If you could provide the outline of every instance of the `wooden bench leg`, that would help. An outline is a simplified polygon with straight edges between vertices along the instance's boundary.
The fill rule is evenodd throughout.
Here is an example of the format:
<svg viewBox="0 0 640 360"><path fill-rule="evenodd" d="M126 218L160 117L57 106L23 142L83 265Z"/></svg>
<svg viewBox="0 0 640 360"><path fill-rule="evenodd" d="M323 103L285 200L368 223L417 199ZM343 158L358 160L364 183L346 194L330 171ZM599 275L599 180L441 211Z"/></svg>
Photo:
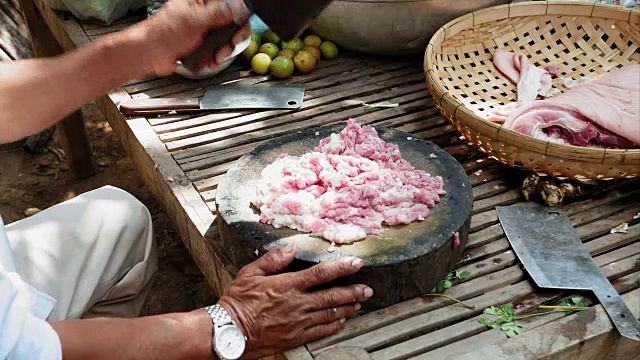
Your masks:
<svg viewBox="0 0 640 360"><path fill-rule="evenodd" d="M61 121L58 125L58 130L62 133L63 144L70 168L76 178L85 178L93 175L96 171L92 155L91 147L87 137L86 130L83 117L79 109ZM20 0L22 8L29 30L35 53L37 57L50 57L62 54L63 50L51 32L32 0Z"/></svg>

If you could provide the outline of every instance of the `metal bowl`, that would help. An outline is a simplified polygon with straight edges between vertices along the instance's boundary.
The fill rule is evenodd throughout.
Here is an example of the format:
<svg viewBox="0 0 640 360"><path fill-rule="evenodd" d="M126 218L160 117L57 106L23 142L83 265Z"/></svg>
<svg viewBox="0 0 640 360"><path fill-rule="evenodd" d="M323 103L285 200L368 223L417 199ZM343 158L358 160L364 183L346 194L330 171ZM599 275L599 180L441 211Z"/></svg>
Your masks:
<svg viewBox="0 0 640 360"><path fill-rule="evenodd" d="M438 29L451 20L463 15L488 7L511 3L512 0L377 0L334 0L320 15L310 29L324 39L331 40L347 50L364 53L384 55L396 55L419 54L423 53L431 37Z"/></svg>

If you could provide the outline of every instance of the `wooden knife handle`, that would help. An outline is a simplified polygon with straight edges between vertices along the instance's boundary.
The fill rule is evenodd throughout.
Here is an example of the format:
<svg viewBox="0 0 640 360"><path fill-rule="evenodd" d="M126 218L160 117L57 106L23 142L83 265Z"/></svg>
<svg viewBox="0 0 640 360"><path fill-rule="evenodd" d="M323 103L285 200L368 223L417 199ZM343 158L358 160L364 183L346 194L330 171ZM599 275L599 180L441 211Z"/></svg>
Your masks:
<svg viewBox="0 0 640 360"><path fill-rule="evenodd" d="M123 102L120 106L120 110L125 116L146 115L160 115L169 113L173 111L178 112L185 112L189 111L200 110L200 104L198 99L194 98L159 98L157 99L134 99Z"/></svg>
<svg viewBox="0 0 640 360"><path fill-rule="evenodd" d="M206 66L213 62L216 51L228 43L230 43L234 35L240 30L240 26L233 22L232 23L208 33L199 48L197 49L191 54L181 60L182 64L189 70L194 73L198 73Z"/></svg>

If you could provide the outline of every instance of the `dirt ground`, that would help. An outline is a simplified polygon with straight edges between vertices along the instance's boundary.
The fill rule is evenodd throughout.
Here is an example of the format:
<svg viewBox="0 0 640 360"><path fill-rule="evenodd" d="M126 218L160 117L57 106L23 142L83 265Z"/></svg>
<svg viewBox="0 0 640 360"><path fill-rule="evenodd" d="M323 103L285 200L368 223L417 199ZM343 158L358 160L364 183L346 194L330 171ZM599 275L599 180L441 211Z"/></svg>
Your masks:
<svg viewBox="0 0 640 360"><path fill-rule="evenodd" d="M187 311L214 303L215 297L174 230L165 214L150 192L145 188L132 163L99 109L95 104L89 104L82 109L86 121L88 134L93 147L95 161L99 166L99 172L89 179L75 180L64 162L59 160L62 154L55 150L62 148L56 138L49 145L54 151L49 150L40 154L27 153L22 146L23 142L0 146L0 213L7 224L25 218L25 209L32 208L44 209L90 190L106 185L112 185L123 189L134 195L149 208L153 218L155 235L158 247L159 267L148 301L143 310L143 315L180 311Z"/></svg>

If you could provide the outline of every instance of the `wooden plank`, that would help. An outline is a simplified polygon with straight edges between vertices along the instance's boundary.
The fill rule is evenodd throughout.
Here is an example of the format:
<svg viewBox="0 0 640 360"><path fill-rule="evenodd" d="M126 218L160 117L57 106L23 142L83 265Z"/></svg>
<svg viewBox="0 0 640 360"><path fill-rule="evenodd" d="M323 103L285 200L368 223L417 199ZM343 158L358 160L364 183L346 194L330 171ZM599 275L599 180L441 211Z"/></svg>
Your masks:
<svg viewBox="0 0 640 360"><path fill-rule="evenodd" d="M191 158L181 159L176 160L186 172L197 168L204 168L208 166L212 166L217 165L223 162L219 160L219 153L211 153L196 156ZM236 150L226 149L230 151L237 152L237 156L225 161L230 161L235 160L246 153L247 153L260 144L264 142L261 141L254 144L250 144L241 146ZM428 123L432 119L425 119L424 122ZM499 177L499 174L493 174L493 176ZM419 100L420 103L423 100ZM416 113L412 114L409 115L418 114ZM377 127L380 124L376 124ZM400 117L404 118L405 116Z"/></svg>
<svg viewBox="0 0 640 360"><path fill-rule="evenodd" d="M506 179L502 178L497 180L491 181L475 187L473 189L474 201L483 199L491 197L509 190Z"/></svg>
<svg viewBox="0 0 640 360"><path fill-rule="evenodd" d="M397 343L398 337L397 331L401 331L408 330L407 327L414 326L411 333L407 335L412 337L419 334L429 323L440 319L435 313L449 307L445 307L419 316L424 318L419 328L415 328L416 323L409 321L413 318L373 331L379 333L380 336L373 336L369 333L360 336L337 344L334 346L347 346L357 341L362 346L369 350L382 347L387 344L398 343L375 353L374 359L404 359L425 351L428 349L428 341L424 341L432 336L432 333L416 337L408 341ZM617 260L615 266L607 266L602 269L606 276L613 279L623 276L640 269L640 264L636 264L635 258L624 258ZM493 305L501 305L503 302L496 300L493 304L480 306L474 310L462 308L458 305L450 305L457 306L459 311L467 310L480 312L486 307ZM472 332L479 332L487 327L476 322L477 325L472 326ZM524 278L524 274L517 265L512 272L521 274L519 278ZM482 296L466 301L470 304L474 304ZM533 308L543 303L538 298ZM518 295L505 302L511 302L518 298ZM440 328L439 324L433 323L433 328ZM561 293L557 293L553 298L558 298ZM451 340L460 340L452 335ZM311 351L314 354L325 350L325 349L315 352ZM497 272L494 277L501 277ZM535 289L531 286L531 293ZM640 284L636 284L635 287L640 286ZM521 284L529 283L525 281ZM460 287L464 285L459 285L455 287ZM467 323L467 328L471 325ZM461 337L466 334L460 334Z"/></svg>
<svg viewBox="0 0 640 360"><path fill-rule="evenodd" d="M422 354L422 358L440 359L448 356L453 358L475 348L480 344L491 344L505 339L504 333L498 329L490 329L479 323L478 319L486 315L480 315L464 321L403 343L394 348L388 348L370 355L377 360L387 359L399 360ZM547 315L521 320L520 322L526 332L565 317L565 313L551 313ZM637 289L638 285L635 279L640 273L634 273L618 279L612 282L619 293L623 294ZM551 298L558 299L559 295L554 297L552 293L541 297L534 294L523 299L534 308L542 304L547 299ZM517 303L523 303L522 299L518 299Z"/></svg>
<svg viewBox="0 0 640 360"><path fill-rule="evenodd" d="M247 144L236 148L226 149L229 151L224 151L211 154L202 155L202 157L197 157L185 159L181 162L178 162L183 170L188 171L205 168L218 165L230 161L236 160L253 149L258 145L263 143L265 141L252 144ZM188 162L185 160L191 160Z"/></svg>
<svg viewBox="0 0 640 360"><path fill-rule="evenodd" d="M178 159L192 156L221 149L267 139L283 135L287 133L317 126L325 125L345 120L366 110L361 106L354 107L353 102L356 100L343 100L330 104L273 119L266 124L259 123L242 125L232 129L191 138L187 140L166 143L167 148L172 151L189 147L195 147L179 153L174 153L174 157ZM400 96L424 91L421 82L411 86L415 79L398 80L397 88L383 91L384 87L380 88L372 87L370 91L382 91L372 95L365 96L357 100L366 102L377 101L383 101ZM325 114L326 115L317 119L317 116ZM342 111L336 112L341 109L349 109Z"/></svg>
<svg viewBox="0 0 640 360"><path fill-rule="evenodd" d="M476 308L470 309L457 304L451 305L418 315L406 319L342 342L322 349L324 351L334 346L359 346L364 348L368 351L372 351L402 340L413 335L419 334L439 327L446 326L479 313L486 307L493 305L507 302L511 299L523 296L530 293L534 290L527 280L485 293L466 302ZM321 352L311 350L312 355Z"/></svg>
<svg viewBox="0 0 640 360"><path fill-rule="evenodd" d="M485 199L477 201L474 201L473 208L473 215L495 208L497 206L503 206L510 205L516 203L521 196L521 189L512 189L498 195Z"/></svg>
<svg viewBox="0 0 640 360"><path fill-rule="evenodd" d="M585 245L590 252L597 247L598 251L593 250L595 254L599 254L604 252L609 251L615 248L635 241L640 240L640 223L635 225L631 225L626 233L619 233L609 234L601 237L595 240L590 241ZM622 243L620 239L626 239Z"/></svg>
<svg viewBox="0 0 640 360"><path fill-rule="evenodd" d="M264 111L243 116L235 117L225 121L210 121L227 118L228 114L217 115L215 114L202 118L192 119L170 124L172 126L166 126L163 130L170 128L173 132L160 134L160 139L164 141L171 141L199 135L214 131L223 130L253 122L259 120L265 120L287 114L292 114L311 109L323 105L329 104L345 94L327 92L329 93L318 93L319 97L315 98L311 95L307 95L301 108L296 110L276 110ZM414 73L413 71L409 72L404 68L399 72L393 72L376 77L374 81L383 81L396 78ZM351 90L354 88L350 86L336 86L336 91L344 91ZM350 96L356 96L358 92L353 93L349 92ZM361 84L355 88L361 88Z"/></svg>
<svg viewBox="0 0 640 360"><path fill-rule="evenodd" d="M596 198L590 198L577 202L566 204L560 207L562 209L569 215L591 208L596 208L600 206L608 204L617 200L639 192L640 190L637 185L640 181L636 181L632 182L618 183L619 187L611 189L607 194L607 196ZM492 210L477 214L476 213L472 219L471 230L474 232L497 223L498 221L497 214ZM506 170L506 166L500 164L501 167ZM470 179L475 179L475 177L470 177Z"/></svg>
<svg viewBox="0 0 640 360"><path fill-rule="evenodd" d="M483 347L476 346L469 352L461 356L450 357L444 354L440 359L450 359L467 360L483 358L498 360L505 359L512 360L517 353L517 359L537 359L542 357L592 359L632 359L637 357L639 348L638 343L619 336L601 305L545 325L511 339L502 341ZM622 296L625 302L636 318L640 317L640 290L635 290ZM414 359L434 359L433 354L426 353Z"/></svg>
<svg viewBox="0 0 640 360"><path fill-rule="evenodd" d="M284 352L284 356L289 360L313 360L313 358L306 348L304 346L300 346L293 349Z"/></svg>

